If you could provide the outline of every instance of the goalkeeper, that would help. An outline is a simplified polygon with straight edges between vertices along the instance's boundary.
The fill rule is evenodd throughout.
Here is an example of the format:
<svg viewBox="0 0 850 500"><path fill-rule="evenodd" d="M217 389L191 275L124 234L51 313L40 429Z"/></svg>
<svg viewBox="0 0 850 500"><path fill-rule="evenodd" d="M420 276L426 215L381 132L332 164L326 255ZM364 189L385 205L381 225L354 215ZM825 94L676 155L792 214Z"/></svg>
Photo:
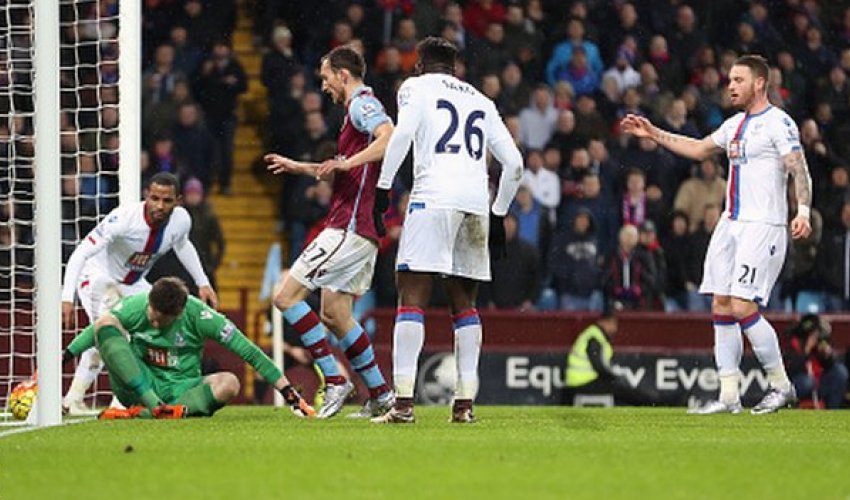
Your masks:
<svg viewBox="0 0 850 500"><path fill-rule="evenodd" d="M185 284L177 278L165 277L155 282L150 292L137 294L122 300L111 310L81 332L67 348L63 360L68 361L96 344L108 369L112 392L128 409L108 408L100 414L100 419L149 418L180 418L190 416L211 416L238 394L240 387L239 379L231 372L219 372L205 376L201 375L201 355L205 338L213 339L244 359L280 392L295 415L311 418L315 413L268 357L225 317L194 297L189 297Z"/></svg>

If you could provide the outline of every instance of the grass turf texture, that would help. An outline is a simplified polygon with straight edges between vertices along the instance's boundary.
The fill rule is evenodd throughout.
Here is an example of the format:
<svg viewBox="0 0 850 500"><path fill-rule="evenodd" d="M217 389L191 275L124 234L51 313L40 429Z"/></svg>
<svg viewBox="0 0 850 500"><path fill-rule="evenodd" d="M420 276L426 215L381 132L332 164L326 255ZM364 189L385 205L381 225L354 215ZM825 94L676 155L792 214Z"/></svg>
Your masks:
<svg viewBox="0 0 850 500"><path fill-rule="evenodd" d="M449 425L447 407L416 407L418 422L412 425L381 426L341 417L326 421L306 421L267 407L230 407L211 418L176 421L134 421L90 422L0 437L0 499L102 498L225 498L569 498L849 498L850 490L850 412L784 411L776 415L757 416L747 415L687 416L682 409L579 409L560 407L482 407L475 408L479 422L473 425Z"/></svg>

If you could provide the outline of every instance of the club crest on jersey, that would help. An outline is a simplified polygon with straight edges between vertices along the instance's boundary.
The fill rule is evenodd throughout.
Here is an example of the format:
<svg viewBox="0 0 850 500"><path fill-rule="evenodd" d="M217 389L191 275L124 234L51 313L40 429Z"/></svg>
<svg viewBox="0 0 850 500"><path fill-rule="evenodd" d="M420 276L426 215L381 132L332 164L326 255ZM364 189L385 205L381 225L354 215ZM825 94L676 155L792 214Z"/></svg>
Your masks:
<svg viewBox="0 0 850 500"><path fill-rule="evenodd" d="M135 252L127 259L125 266L133 271L143 271L147 269L152 262L152 260L155 254L144 252Z"/></svg>
<svg viewBox="0 0 850 500"><path fill-rule="evenodd" d="M409 102L411 95L411 91L410 86L402 89L398 92L397 97L398 106L401 107L406 106Z"/></svg>
<svg viewBox="0 0 850 500"><path fill-rule="evenodd" d="M186 345L186 341L184 336L181 332L177 332L175 336L175 345L178 347L183 347Z"/></svg>
<svg viewBox="0 0 850 500"><path fill-rule="evenodd" d="M233 336L235 331L235 327L232 323L228 321L222 329L220 333L220 337L221 341L225 343L230 341Z"/></svg>
<svg viewBox="0 0 850 500"><path fill-rule="evenodd" d="M206 320L210 319L213 317L211 312L206 310L202 310L204 311L201 311L200 316L201 319Z"/></svg>

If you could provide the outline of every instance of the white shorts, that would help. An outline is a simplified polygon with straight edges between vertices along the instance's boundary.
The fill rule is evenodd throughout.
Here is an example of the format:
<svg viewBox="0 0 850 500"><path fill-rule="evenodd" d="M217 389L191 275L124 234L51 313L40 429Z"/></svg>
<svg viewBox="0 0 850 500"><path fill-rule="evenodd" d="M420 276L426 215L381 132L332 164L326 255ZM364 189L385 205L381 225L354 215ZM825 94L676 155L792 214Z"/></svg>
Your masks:
<svg viewBox="0 0 850 500"><path fill-rule="evenodd" d="M772 290L784 264L788 237L787 227L753 222L735 221L724 217L720 220L711 237L704 264L704 274L702 283L699 289L700 293L731 296L756 302L762 306L766 306Z"/></svg>
<svg viewBox="0 0 850 500"><path fill-rule="evenodd" d="M312 291L320 288L357 295L362 295L370 288L374 270L377 253L376 243L353 232L339 229L324 229L316 238L300 255L290 270L290 275L300 283Z"/></svg>
<svg viewBox="0 0 850 500"><path fill-rule="evenodd" d="M139 278L134 284L128 285L115 281L97 268L91 267L85 267L81 275L77 288L77 292L80 302L86 313L90 322L94 322L99 316L113 307L121 298L149 291L152 287L144 277Z"/></svg>
<svg viewBox="0 0 850 500"><path fill-rule="evenodd" d="M451 209L429 208L422 202L411 202L408 209L408 214L404 221L399 247L396 267L398 271L432 272L450 276L464 277L480 281L491 281L488 243L489 217Z"/></svg>

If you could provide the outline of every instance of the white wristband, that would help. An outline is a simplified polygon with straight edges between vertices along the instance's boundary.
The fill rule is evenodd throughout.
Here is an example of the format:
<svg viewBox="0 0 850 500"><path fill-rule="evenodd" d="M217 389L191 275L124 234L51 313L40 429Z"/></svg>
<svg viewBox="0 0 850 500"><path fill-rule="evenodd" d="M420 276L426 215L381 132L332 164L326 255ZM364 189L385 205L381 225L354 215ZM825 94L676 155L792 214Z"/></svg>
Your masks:
<svg viewBox="0 0 850 500"><path fill-rule="evenodd" d="M802 217L808 220L810 219L811 213L811 209L809 206L803 205L799 205L797 209L797 215L798 217Z"/></svg>

